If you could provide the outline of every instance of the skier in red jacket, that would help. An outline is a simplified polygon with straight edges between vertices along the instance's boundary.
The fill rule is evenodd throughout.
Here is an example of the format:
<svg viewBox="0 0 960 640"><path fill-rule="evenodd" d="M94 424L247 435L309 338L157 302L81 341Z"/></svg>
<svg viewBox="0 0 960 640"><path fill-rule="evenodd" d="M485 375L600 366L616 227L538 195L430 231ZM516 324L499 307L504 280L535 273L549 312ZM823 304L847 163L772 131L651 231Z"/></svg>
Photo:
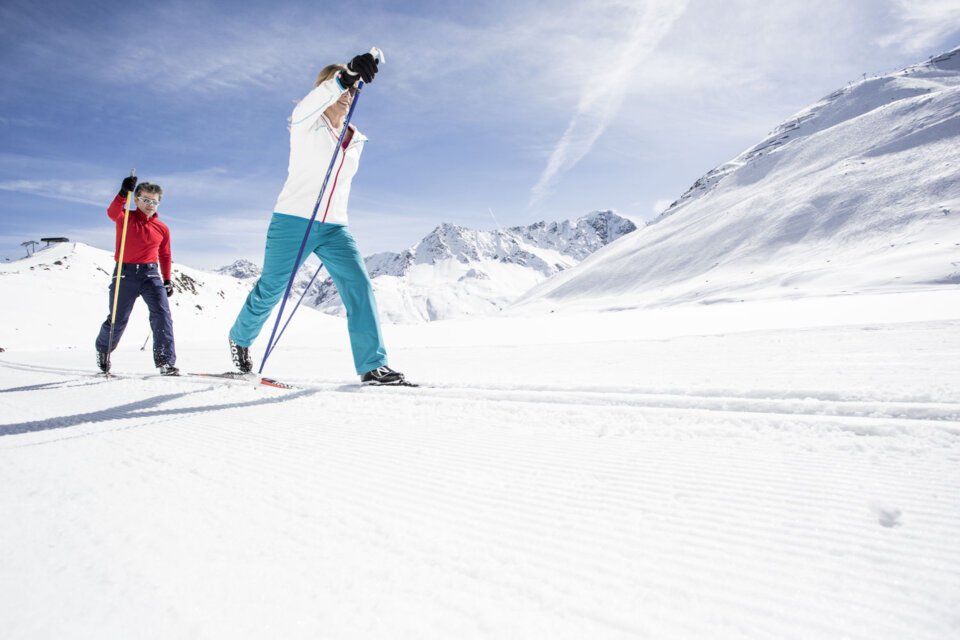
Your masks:
<svg viewBox="0 0 960 640"><path fill-rule="evenodd" d="M170 232L166 224L159 220L157 211L163 192L159 185L146 182L137 185L137 177L131 176L124 179L118 194L109 206L106 214L116 223L116 249L114 259L118 262L124 225L125 202L129 191L134 190L136 209L129 211L115 322L113 329L113 343L109 345L114 294L117 281L115 270L111 280L108 316L102 325L96 341L98 367L106 374L110 368L109 351L115 349L123 333L136 300L142 296L148 307L153 338L154 361L162 375L179 375L179 370L175 367L176 357L171 313L167 298L172 296Z"/></svg>

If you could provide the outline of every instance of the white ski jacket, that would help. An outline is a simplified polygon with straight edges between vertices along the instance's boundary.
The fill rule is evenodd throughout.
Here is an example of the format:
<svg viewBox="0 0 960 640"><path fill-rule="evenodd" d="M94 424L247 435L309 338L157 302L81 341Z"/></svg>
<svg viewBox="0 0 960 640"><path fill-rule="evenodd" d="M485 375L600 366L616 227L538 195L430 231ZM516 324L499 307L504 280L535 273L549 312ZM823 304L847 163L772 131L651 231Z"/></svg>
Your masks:
<svg viewBox="0 0 960 640"><path fill-rule="evenodd" d="M324 110L341 97L343 91L334 77L316 87L295 106L290 121L290 153L287 179L274 207L275 212L310 219L339 136L323 115ZM331 173L324 195L317 212L316 221L332 224L347 225L347 206L352 180L358 169L360 157L366 138L350 124L352 135L345 154L341 149Z"/></svg>

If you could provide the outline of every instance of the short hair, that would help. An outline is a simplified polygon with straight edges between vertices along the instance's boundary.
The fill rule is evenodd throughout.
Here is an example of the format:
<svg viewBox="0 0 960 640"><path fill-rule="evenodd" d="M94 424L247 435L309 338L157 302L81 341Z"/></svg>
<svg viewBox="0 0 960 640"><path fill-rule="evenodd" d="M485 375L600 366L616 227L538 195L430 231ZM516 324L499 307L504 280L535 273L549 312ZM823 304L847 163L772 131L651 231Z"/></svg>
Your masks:
<svg viewBox="0 0 960 640"><path fill-rule="evenodd" d="M162 197L163 192L162 188L158 185L153 183L147 182L143 182L138 184L135 190L135 196L139 196L143 192L151 193L152 194L156 194Z"/></svg>
<svg viewBox="0 0 960 640"><path fill-rule="evenodd" d="M347 70L347 66L345 64L337 63L328 65L321 70L318 75L315 82L315 87L336 76L341 70Z"/></svg>

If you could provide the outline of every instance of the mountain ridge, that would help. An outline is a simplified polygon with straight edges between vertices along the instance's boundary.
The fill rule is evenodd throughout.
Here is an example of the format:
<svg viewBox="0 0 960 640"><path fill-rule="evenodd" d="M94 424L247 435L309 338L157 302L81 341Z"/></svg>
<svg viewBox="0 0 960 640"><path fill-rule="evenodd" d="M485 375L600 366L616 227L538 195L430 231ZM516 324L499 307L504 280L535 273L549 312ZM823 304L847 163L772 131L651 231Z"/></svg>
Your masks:
<svg viewBox="0 0 960 640"><path fill-rule="evenodd" d="M364 260L375 290L381 315L390 322L419 322L496 312L534 285L577 264L597 250L637 230L634 223L611 210L596 210L578 218L551 222L544 221L488 231L442 222L416 244L400 252L383 252L366 256ZM335 286L328 276L313 284L304 297L304 304L333 315L344 316L345 312ZM238 260L216 272L250 281L260 275L259 267L247 260ZM306 263L296 275L293 292L297 296L302 294L317 268Z"/></svg>

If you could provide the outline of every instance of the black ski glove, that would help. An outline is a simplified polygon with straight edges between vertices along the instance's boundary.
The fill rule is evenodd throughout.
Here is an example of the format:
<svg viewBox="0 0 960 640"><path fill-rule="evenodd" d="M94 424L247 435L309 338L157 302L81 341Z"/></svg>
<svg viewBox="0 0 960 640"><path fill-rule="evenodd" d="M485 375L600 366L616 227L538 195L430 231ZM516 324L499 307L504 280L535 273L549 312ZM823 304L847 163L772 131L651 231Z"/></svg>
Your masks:
<svg viewBox="0 0 960 640"><path fill-rule="evenodd" d="M119 191L118 195L125 198L130 192L134 191L137 184L137 177L133 176L127 176L123 181Z"/></svg>
<svg viewBox="0 0 960 640"><path fill-rule="evenodd" d="M171 280L164 280L163 283L167 294L167 298L172 297L174 290L173 284Z"/></svg>
<svg viewBox="0 0 960 640"><path fill-rule="evenodd" d="M343 86L348 89L354 85L358 77L366 83L372 82L378 70L378 62L371 53L364 54L355 56L347 66L349 71L340 73L340 81Z"/></svg>

